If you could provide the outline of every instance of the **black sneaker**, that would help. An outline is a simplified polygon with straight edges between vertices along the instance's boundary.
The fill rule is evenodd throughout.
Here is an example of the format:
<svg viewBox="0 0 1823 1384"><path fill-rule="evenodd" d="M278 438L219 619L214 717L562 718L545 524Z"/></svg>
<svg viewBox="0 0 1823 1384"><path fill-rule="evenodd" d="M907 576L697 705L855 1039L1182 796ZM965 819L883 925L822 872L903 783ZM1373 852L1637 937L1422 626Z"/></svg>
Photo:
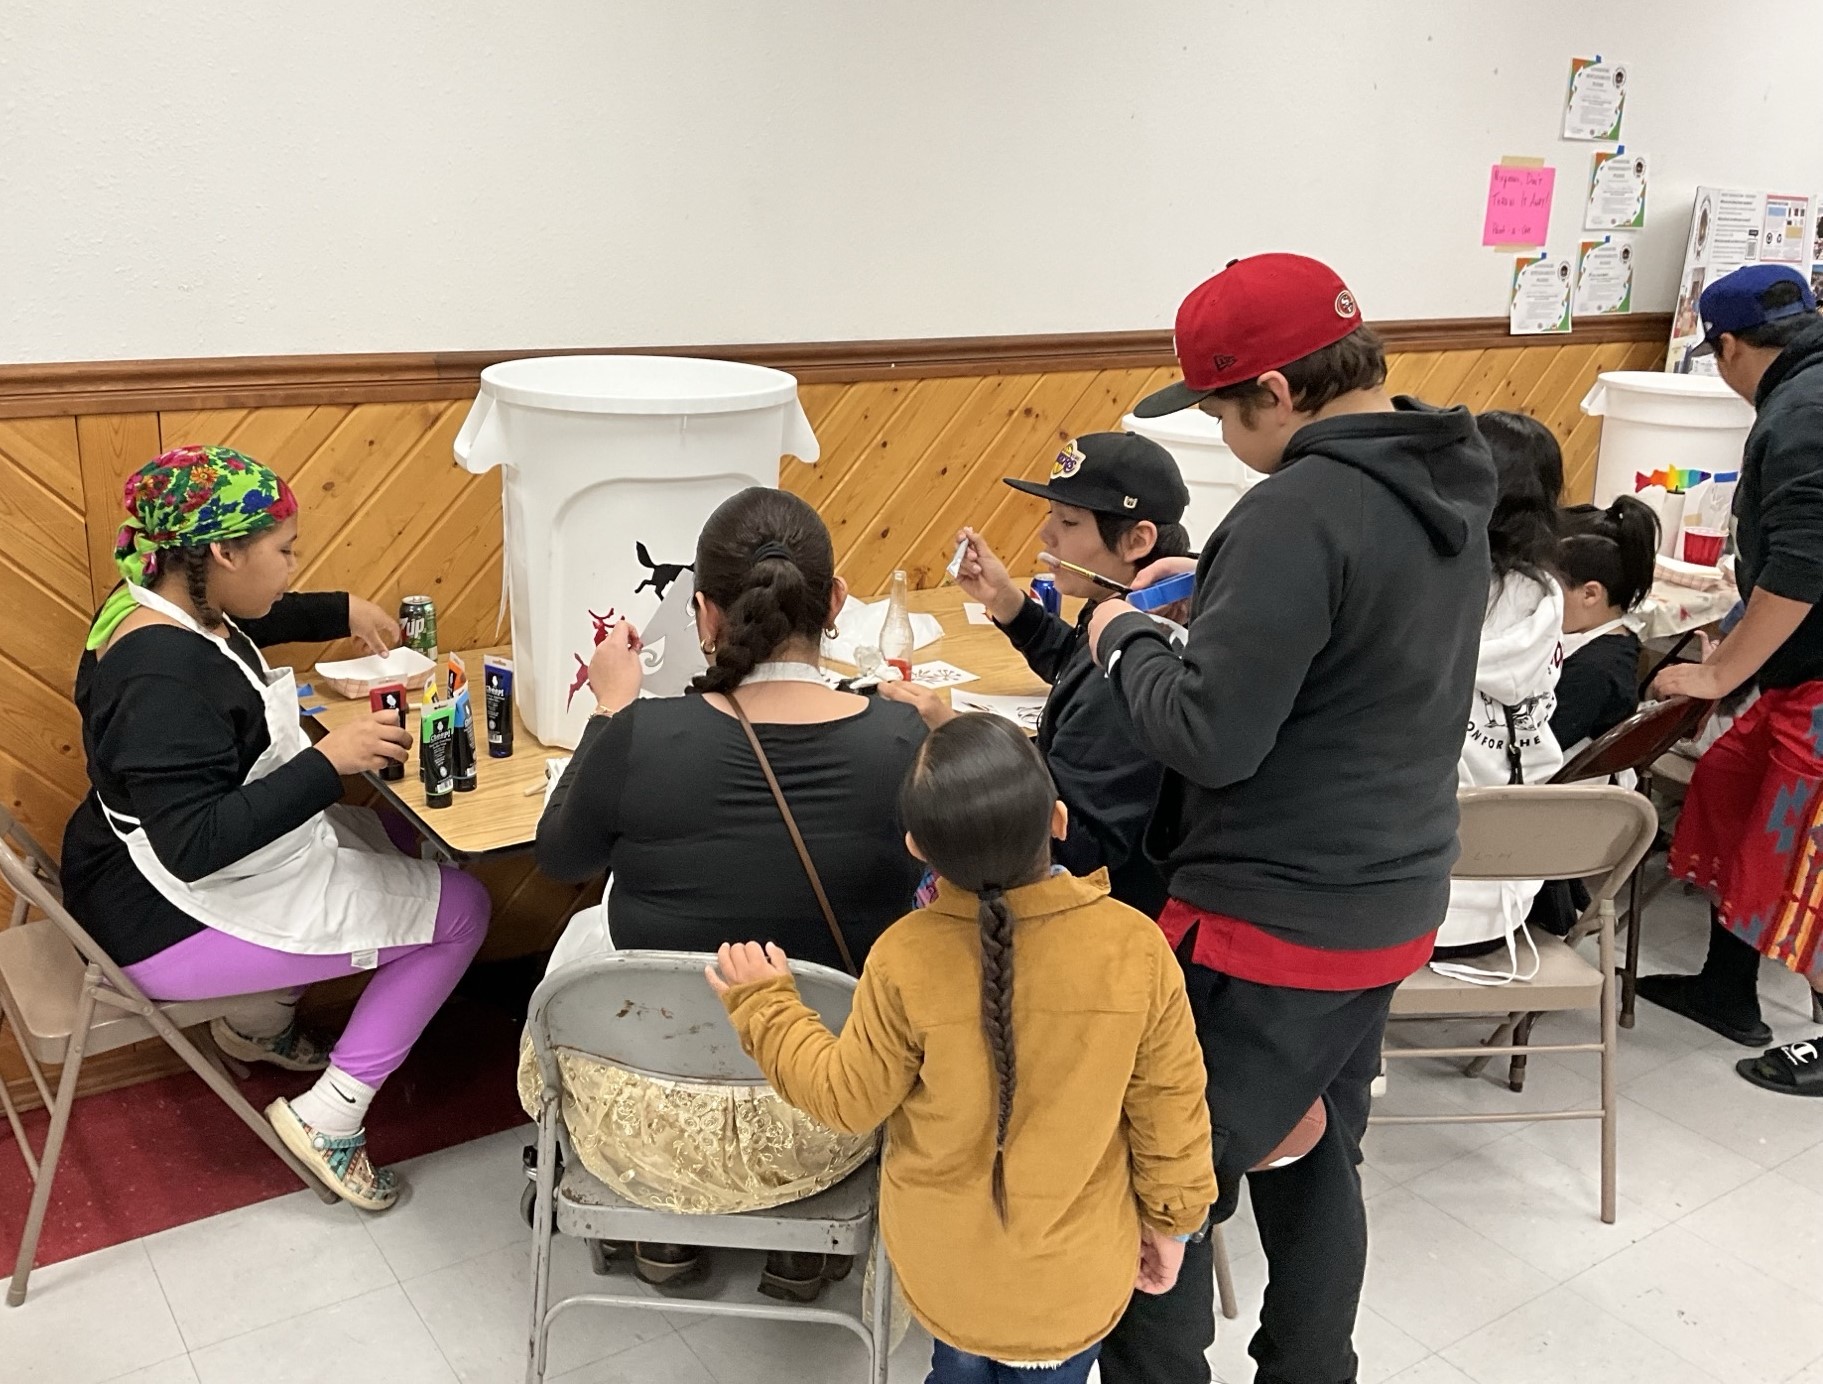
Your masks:
<svg viewBox="0 0 1823 1384"><path fill-rule="evenodd" d="M1762 1048L1772 1043L1773 1032L1759 1017L1756 1004L1752 1010L1728 1011L1718 1008L1713 990L1698 976L1671 975L1652 975L1639 978L1635 991L1639 998L1683 1016L1742 1046Z"/></svg>

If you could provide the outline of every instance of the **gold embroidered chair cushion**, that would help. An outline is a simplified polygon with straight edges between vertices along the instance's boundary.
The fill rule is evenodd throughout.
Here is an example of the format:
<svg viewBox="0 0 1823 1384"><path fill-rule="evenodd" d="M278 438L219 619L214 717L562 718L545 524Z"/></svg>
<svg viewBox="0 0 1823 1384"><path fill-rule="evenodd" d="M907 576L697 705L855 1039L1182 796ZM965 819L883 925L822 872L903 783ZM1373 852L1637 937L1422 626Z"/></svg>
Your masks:
<svg viewBox="0 0 1823 1384"><path fill-rule="evenodd" d="M572 1144L586 1169L636 1206L687 1214L728 1214L768 1209L813 1196L837 1184L865 1163L875 1149L875 1135L855 1136L836 1133L782 1101L769 1087L723 1086L671 1082L629 1072L584 1053L560 1048L556 1054L564 1085L562 1115ZM522 1039L518 1087L524 1109L536 1120L542 1092L540 1075L530 1039Z"/></svg>

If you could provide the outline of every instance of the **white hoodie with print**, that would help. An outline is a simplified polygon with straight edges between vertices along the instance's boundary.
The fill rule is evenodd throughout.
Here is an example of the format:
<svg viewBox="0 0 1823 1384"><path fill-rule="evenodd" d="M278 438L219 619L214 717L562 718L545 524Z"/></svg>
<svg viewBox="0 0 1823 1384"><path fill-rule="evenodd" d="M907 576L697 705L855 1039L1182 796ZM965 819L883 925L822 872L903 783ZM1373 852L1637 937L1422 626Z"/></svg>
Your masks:
<svg viewBox="0 0 1823 1384"><path fill-rule="evenodd" d="M1563 595L1556 582L1510 573L1492 596L1482 628L1471 717L1457 771L1460 788L1545 783L1561 766L1564 757L1550 730L1562 660ZM1541 881L1453 881L1449 911L1437 938L1438 946L1456 946L1506 937L1523 923ZM1516 736L1519 774L1515 780L1509 725Z"/></svg>

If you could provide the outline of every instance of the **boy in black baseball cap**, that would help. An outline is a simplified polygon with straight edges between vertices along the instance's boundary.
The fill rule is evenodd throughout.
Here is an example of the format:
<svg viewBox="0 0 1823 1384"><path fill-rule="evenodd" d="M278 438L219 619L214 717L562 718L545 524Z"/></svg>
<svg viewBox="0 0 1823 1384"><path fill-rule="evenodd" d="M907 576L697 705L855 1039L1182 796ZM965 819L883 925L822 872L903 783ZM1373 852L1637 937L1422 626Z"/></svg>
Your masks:
<svg viewBox="0 0 1823 1384"><path fill-rule="evenodd" d="M1352 1334L1365 1265L1367 1228L1356 1167L1392 992L1427 960L1447 906L1457 824L1456 783L1490 578L1487 525L1497 491L1492 459L1470 413L1386 396L1384 354L1347 287L1327 266L1298 255L1263 255L1236 262L1189 294L1176 317L1176 349L1186 379L1139 403L1142 416L1197 406L1219 418L1228 447L1271 480L1245 492L1203 548L1182 651L1123 600L1104 601L1090 620L1090 646L1130 714L1139 746L1167 770L1147 845L1167 874L1170 899L1159 921L1179 954L1206 1059L1220 1193L1213 1220L1232 1215L1245 1176L1271 1277L1252 1350L1259 1384L1341 1384L1357 1377ZM1137 1297L1100 1358L1106 1384L1203 1384L1214 1322L1208 1248L1192 1246L1172 1293ZM1329 1119L1321 1140L1296 1163L1254 1173L1319 1098Z"/></svg>
<svg viewBox="0 0 1823 1384"><path fill-rule="evenodd" d="M1085 630L1095 604L1111 592L1061 564L1055 569L1059 592L1088 602L1074 624L1050 614L1018 588L1001 560L972 528L957 537L967 546L956 578L966 593L981 603L1039 676L1051 685L1037 741L1069 812L1069 835L1054 846L1054 859L1079 876L1107 867L1114 897L1155 917L1166 901L1163 876L1141 846L1157 796L1163 770L1137 747L1123 705L1090 656ZM1126 586L1150 562L1192 551L1181 521L1190 496L1172 455L1157 443L1129 432L1079 436L1059 450L1044 482L1008 477L1006 485L1051 502L1039 539L1045 553ZM880 694L915 704L932 728L954 714L928 688L889 682Z"/></svg>

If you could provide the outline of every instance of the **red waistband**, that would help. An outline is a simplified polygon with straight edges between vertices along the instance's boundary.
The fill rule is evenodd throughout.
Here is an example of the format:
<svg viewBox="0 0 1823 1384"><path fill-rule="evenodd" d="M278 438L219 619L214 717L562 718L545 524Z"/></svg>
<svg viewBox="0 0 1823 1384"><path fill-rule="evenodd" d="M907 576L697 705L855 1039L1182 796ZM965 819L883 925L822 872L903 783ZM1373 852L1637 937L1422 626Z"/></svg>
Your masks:
<svg viewBox="0 0 1823 1384"><path fill-rule="evenodd" d="M1367 989L1401 982L1426 964L1434 947L1435 929L1406 943L1372 950L1317 949L1289 941L1251 923L1218 914L1206 913L1176 899L1169 900L1158 921L1174 951L1193 927L1198 931L1190 957L1196 964L1242 980L1297 989L1336 991Z"/></svg>

